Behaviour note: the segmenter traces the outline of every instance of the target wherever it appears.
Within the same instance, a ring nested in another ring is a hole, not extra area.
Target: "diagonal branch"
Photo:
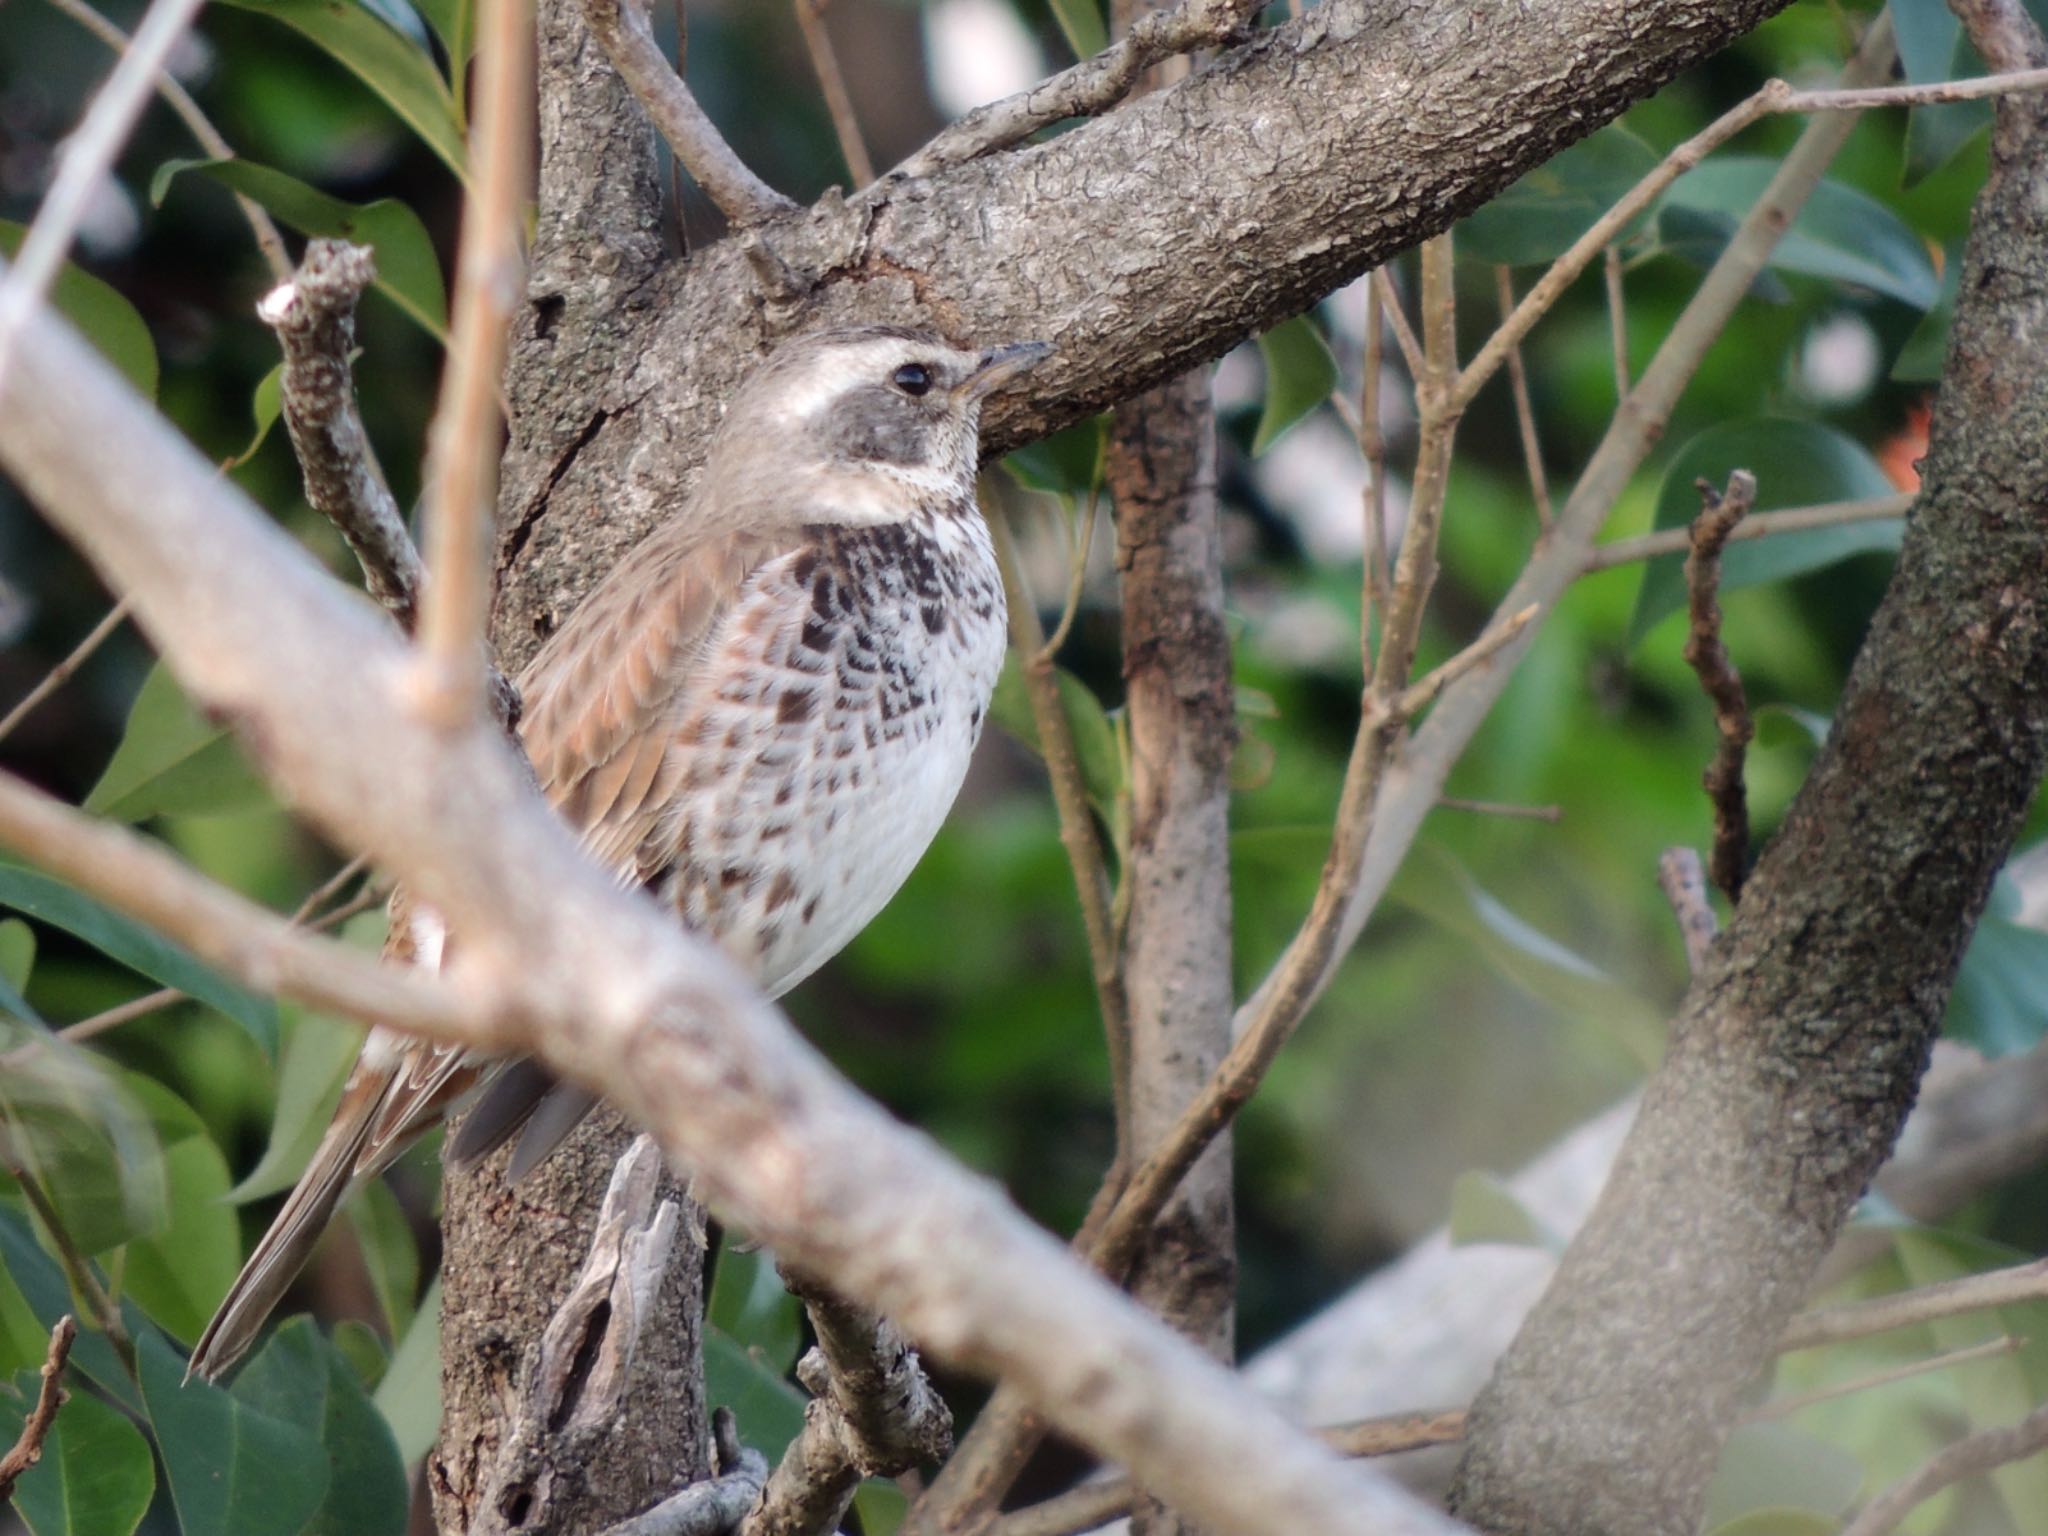
[[[683,167],[735,227],[748,227],[794,209],[796,204],[761,181],[740,159],[699,105],[689,87],[670,66],[656,42],[645,0],[584,0],[584,15],[590,28]]]
[[[1753,505],[1757,483],[1749,471],[1733,471],[1724,493],[1717,493],[1705,479],[1697,484],[1704,506],[1690,526],[1691,548],[1683,568],[1688,592],[1689,632],[1682,651],[1712,705],[1717,735],[1716,751],[1702,779],[1713,810],[1714,826],[1709,868],[1714,883],[1733,904],[1739,901],[1749,855],[1749,823],[1744,774],[1746,751],[1755,729],[1740,677],[1722,640],[1718,594],[1721,553],[1729,537]]]
[[[58,1413],[67,1395],[60,1382],[76,1332],[76,1321],[68,1314],[59,1318],[50,1335],[46,1358],[40,1369],[40,1383],[37,1396],[13,1445],[0,1458],[0,1504],[9,1500],[20,1477],[37,1465]]]

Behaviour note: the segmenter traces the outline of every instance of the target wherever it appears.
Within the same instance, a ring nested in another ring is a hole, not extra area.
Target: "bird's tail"
[[[312,1254],[331,1217],[355,1180],[360,1155],[374,1118],[369,1113],[340,1116],[325,1135],[307,1169],[236,1279],[195,1347],[185,1375],[212,1381],[231,1368],[251,1346],[266,1320]]]

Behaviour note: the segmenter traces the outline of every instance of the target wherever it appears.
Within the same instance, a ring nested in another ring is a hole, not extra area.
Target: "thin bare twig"
[[[2048,1407],[2044,1405],[2009,1427],[1977,1432],[1945,1448],[1912,1474],[1874,1499],[1845,1527],[1842,1536],[1882,1536],[1898,1527],[1922,1502],[1965,1478],[2028,1458],[2048,1447]]]
[[[1087,1482],[1064,1493],[998,1518],[989,1529],[988,1536],[1076,1536],[1126,1515],[1131,1507],[1135,1491],[1127,1478],[1116,1476]],[[1342,1454],[1362,1458],[1392,1455],[1456,1442],[1463,1437],[1466,1415],[1463,1409],[1382,1416],[1316,1431],[1320,1439]]]
[[[53,180],[10,267],[0,268],[0,383],[8,374],[15,338],[30,314],[41,304],[64,261],[89,204],[126,141],[170,53],[191,22],[203,0],[155,0],[108,79],[94,97],[79,127],[64,141]]]
[[[1091,967],[1108,1046],[1119,1150],[1128,1131],[1129,1036],[1117,941],[1110,910],[1107,872],[1058,683],[1034,600],[1024,583],[1007,517],[998,509],[988,518],[1005,584],[1012,643],[1022,672],[1059,819],[1061,840],[1073,871],[1089,947]]]
[[[1526,805],[1448,796],[1441,796],[1437,802],[1438,808],[1511,819],[1535,820],[1553,824],[1561,823],[1563,817],[1562,807],[1556,804]]]
[[[735,227],[753,225],[796,208],[794,203],[759,180],[725,141],[680,76],[669,66],[654,38],[645,0],[585,0],[584,13],[591,30],[678,160],[705,193]]]
[[[1185,0],[1180,6],[1145,17],[1098,54],[1020,93],[973,110],[942,131],[892,174],[915,179],[1014,145],[1037,130],[1068,118],[1094,116],[1114,106],[1133,90],[1146,69],[1165,58],[1223,44],[1240,34],[1269,0]]]
[[[499,391],[510,318],[525,293],[520,211],[527,192],[534,102],[532,13],[525,0],[503,0],[489,10],[479,41],[475,111],[469,145],[474,178],[464,206],[448,357],[428,444],[426,471],[430,583],[420,604],[416,700],[429,720],[446,729],[462,723],[505,694],[493,688],[486,631],[491,585],[491,520],[503,432]]]
[[[1508,349],[1507,362],[1512,396],[1523,454],[1540,527],[1548,528],[1553,520],[1553,510],[1523,355],[1517,343]],[[1512,274],[1508,265],[1496,265],[1495,272],[1501,317],[1504,324],[1512,315],[1515,305]]]
[[[84,1301],[95,1325],[107,1338],[131,1373],[134,1368],[133,1344],[116,1302],[102,1283],[88,1256],[81,1250],[58,1209],[5,1126],[0,1126],[0,1165],[14,1179],[30,1209],[46,1231],[72,1292]]]
[[[125,599],[117,602],[72,651],[56,664],[0,721],[0,740],[4,740],[28,715],[66,683],[128,617],[128,606]]]
[[[1420,381],[1426,369],[1423,347],[1410,323],[1388,268],[1382,267],[1373,272],[1369,281],[1378,296],[1382,315],[1395,337],[1397,345],[1412,379]]]
[[[823,13],[830,0],[793,0],[795,16],[823,94],[845,164],[855,188],[864,187],[875,180],[875,172]]]
[[[1784,1419],[1817,1404],[1869,1391],[1916,1377],[1991,1358],[2014,1354],[2024,1347],[2025,1339],[2005,1334],[1993,1340],[1878,1371],[1810,1391],[1764,1402],[1750,1409],[1742,1418],[1747,1424]]]
[[[1731,530],[1726,542],[1730,543],[1851,523],[1899,518],[1909,512],[1917,496],[1910,492],[1884,497],[1836,502],[1748,515]],[[1580,574],[1585,575],[1641,561],[1686,552],[1692,543],[1690,525],[1614,541],[1593,548],[1582,564]]]
[[[1677,922],[1691,972],[1697,975],[1719,930],[1718,921],[1709,900],[1704,867],[1697,851],[1689,847],[1677,846],[1665,850],[1658,862],[1658,881]]]
[[[139,1018],[153,1014],[186,999],[188,994],[177,988],[165,987],[145,994],[58,1029],[58,1038],[74,1043],[83,1042]],[[26,1049],[36,1049],[32,1042]]]
[[[206,154],[216,160],[234,157],[233,149],[174,75],[161,70],[154,81],[158,92],[181,120]],[[292,268],[281,234],[266,209],[241,192],[234,193],[235,201],[249,227],[276,284],[290,280]],[[131,47],[131,37],[82,0],[47,0],[58,11],[87,30],[117,53],[124,53]]]
[[[1386,555],[1386,442],[1381,420],[1384,288],[1374,277],[1366,283],[1363,364],[1356,435],[1365,469],[1363,557],[1364,573],[1360,638],[1364,674],[1370,676],[1373,669],[1373,647],[1371,636],[1376,614],[1385,610],[1391,582]]]
[[[1619,245],[1611,243],[1605,248],[1603,262],[1605,294],[1608,308],[1617,402],[1629,394],[1630,382],[1624,273]]]
[[[1804,1313],[1792,1319],[1778,1345],[1780,1352],[1809,1348],[1890,1331],[1965,1313],[2048,1298],[2048,1259],[2020,1265],[1961,1277],[1893,1294]]]
[[[58,1319],[51,1332],[45,1361],[40,1369],[40,1383],[37,1396],[12,1447],[0,1459],[0,1504],[9,1500],[20,1477],[38,1463],[59,1410],[68,1396],[60,1383],[76,1333],[76,1322],[68,1313]]]
[[[891,1477],[943,1459],[953,1450],[952,1413],[926,1377],[917,1355],[894,1326],[785,1266],[785,1284],[805,1302],[818,1342],[798,1365],[798,1378],[811,1394],[803,1427],[767,1481],[760,1500],[740,1526],[739,1536],[818,1536],[836,1530],[863,1476]]]
[[[1403,724],[1416,718],[1449,686],[1460,678],[1490,661],[1538,617],[1538,607],[1531,605],[1493,626],[1460,651],[1402,691],[1388,708]]]
[[[280,399],[283,417],[301,468],[307,502],[339,530],[362,568],[366,589],[404,631],[411,632],[424,581],[424,569],[401,514],[379,468],[359,414],[351,374],[356,304],[375,276],[370,248],[327,239],[310,241],[299,270],[258,305],[258,316],[276,331],[283,356]]]
[[[1091,489],[1070,556],[1068,585],[1058,622],[1038,654],[1044,661],[1051,662],[1064,646],[1078,617],[1086,579],[1088,562],[1099,524],[1102,496],[1099,482]]]
[[[1745,755],[1755,731],[1740,677],[1722,641],[1718,591],[1721,555],[1729,534],[1753,506],[1756,484],[1748,470],[1731,472],[1725,492],[1717,493],[1706,479],[1696,482],[1704,507],[1691,526],[1691,550],[1685,562],[1690,627],[1683,652],[1713,706],[1717,735],[1716,752],[1702,778],[1714,811],[1714,836],[1708,868],[1714,883],[1733,904],[1739,901],[1748,861],[1749,826],[1744,779]]]

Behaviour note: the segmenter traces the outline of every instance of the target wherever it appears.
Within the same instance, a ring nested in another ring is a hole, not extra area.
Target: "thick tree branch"
[[[2048,328],[2048,212],[2039,201],[2037,168],[2048,149],[2048,104],[2025,96],[2000,103],[1991,178],[1977,205],[1921,496],[1891,585],[1853,671],[1827,745],[1681,1010],[1672,1044],[1600,1204],[1476,1407],[1455,1503],[1485,1527],[1505,1531],[1689,1531],[1742,1386],[1763,1360],[1906,1116],[1963,949],[2048,759],[2048,622],[2038,576],[2048,558],[2047,379],[2013,338]]]
[[[588,861],[533,791],[518,757],[492,724],[431,731],[395,706],[410,657],[368,605],[351,600],[268,519],[225,484],[59,320],[39,314],[22,331],[10,385],[0,392],[0,463],[135,604],[136,615],[197,699],[236,723],[258,762],[303,813],[337,842],[361,849],[414,887],[464,935],[448,979],[494,1001],[503,1032],[562,1076],[602,1089],[649,1127],[719,1212],[852,1298],[898,1320],[922,1345],[977,1372],[1002,1374],[1061,1426],[1215,1529],[1252,1535],[1273,1525],[1338,1532],[1443,1532],[1442,1516],[1338,1462],[1260,1403],[1220,1367],[1080,1267],[990,1189],[840,1081],[719,952]],[[98,451],[108,435],[123,442],[120,456]]]

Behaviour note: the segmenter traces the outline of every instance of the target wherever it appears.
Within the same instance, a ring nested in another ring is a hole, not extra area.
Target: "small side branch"
[[[872,183],[875,172],[823,13],[830,0],[794,0],[795,15],[830,115],[845,164],[856,188]]]
[[[315,239],[308,246],[299,270],[258,305],[258,316],[277,333],[283,356],[281,411],[300,464],[308,503],[336,527],[358,560],[368,592],[409,633],[413,627],[425,570],[367,439],[353,389],[350,360],[355,345],[355,306],[376,275],[371,250],[332,239]]]
[[[1902,1292],[1806,1313],[1792,1319],[1777,1346],[1781,1353],[1860,1338],[1970,1312],[2038,1301],[2048,1296],[2048,1259],[1967,1276]]]
[[[1705,479],[1698,482],[1704,509],[1691,525],[1691,551],[1684,565],[1689,602],[1689,631],[1683,653],[1713,705],[1718,739],[1716,752],[1702,779],[1714,810],[1714,840],[1708,867],[1714,883],[1733,904],[1738,901],[1747,870],[1749,831],[1744,774],[1746,749],[1755,732],[1741,681],[1721,639],[1721,615],[1717,598],[1721,555],[1731,532],[1753,505],[1756,486],[1752,474],[1740,469],[1731,474],[1726,491],[1718,495]]]
[[[713,1415],[714,1446],[718,1454],[718,1475],[684,1489],[647,1511],[608,1528],[601,1536],[723,1536],[736,1530],[760,1498],[769,1472],[763,1454],[739,1445],[731,1410],[719,1407]]]
[[[1658,862],[1658,881],[1677,922],[1683,941],[1690,971],[1697,975],[1718,932],[1718,922],[1709,900],[1703,864],[1696,850],[1679,845],[1665,850]]]
[[[41,1379],[38,1395],[13,1446],[0,1459],[0,1504],[10,1498],[18,1479],[38,1463],[57,1414],[67,1396],[60,1382],[76,1332],[76,1321],[66,1313],[53,1327],[44,1364],[40,1370]]]
[[[1010,147],[1041,128],[1068,118],[1098,115],[1117,104],[1134,89],[1144,70],[1163,59],[1226,43],[1246,29],[1268,0],[1184,0],[1183,4],[1140,20],[1122,37],[1096,55],[1027,90],[969,112],[899,167],[895,175],[926,178],[944,169]]]
[[[1902,1523],[1920,1504],[1962,1479],[2031,1457],[2048,1447],[2048,1406],[2041,1407],[2010,1427],[1975,1433],[1945,1448],[1914,1473],[1876,1498],[1844,1529],[1843,1536],[1884,1536]]]
[[[797,206],[756,177],[719,133],[686,84],[669,65],[656,42],[645,0],[585,0],[584,12],[588,26],[683,167],[734,226],[743,227],[760,223]]]
[[[951,1411],[926,1377],[916,1353],[892,1324],[834,1295],[803,1276],[785,1268],[784,1281],[805,1303],[819,1342],[798,1365],[798,1378],[812,1395],[803,1429],[768,1479],[759,1502],[740,1526],[740,1536],[822,1536],[836,1529],[863,1476],[894,1476],[945,1459],[953,1447]]]

